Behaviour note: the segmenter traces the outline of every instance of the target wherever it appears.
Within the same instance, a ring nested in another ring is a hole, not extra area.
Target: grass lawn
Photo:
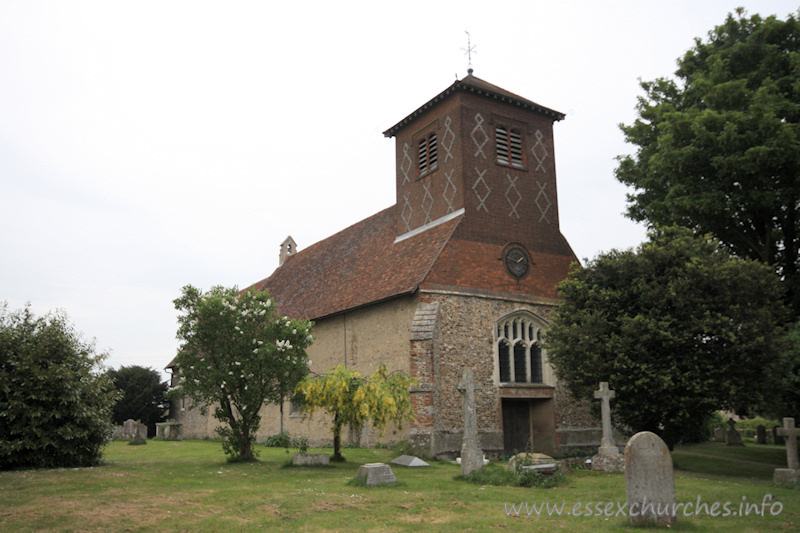
[[[106,464],[95,468],[0,472],[0,531],[41,530],[119,531],[124,530],[287,530],[314,531],[415,530],[421,527],[439,531],[527,530],[531,529],[585,531],[629,529],[626,516],[597,516],[597,506],[617,512],[616,503],[625,501],[625,475],[576,471],[565,485],[551,489],[481,486],[453,480],[461,471],[455,464],[433,462],[430,468],[393,467],[400,484],[389,487],[366,488],[348,484],[361,463],[388,462],[396,455],[385,449],[344,449],[347,462],[327,467],[287,468],[288,454],[282,449],[260,447],[260,462],[249,464],[227,464],[219,443],[210,441],[150,442],[142,447],[113,442],[106,450]],[[737,516],[681,516],[675,529],[685,531],[800,531],[800,490],[772,486],[772,468],[786,466],[783,447],[750,445],[741,449],[710,443],[675,449],[677,502],[728,503]],[[760,504],[767,493],[782,506],[780,514],[763,516],[739,516],[740,503]],[[563,515],[506,515],[507,504],[525,504],[560,506],[564,502]],[[580,502],[583,514],[591,501],[592,516],[569,516],[572,506]]]

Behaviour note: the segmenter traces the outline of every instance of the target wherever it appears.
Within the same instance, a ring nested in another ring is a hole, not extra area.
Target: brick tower
[[[519,243],[526,250],[557,254],[574,255],[559,230],[558,208],[553,140],[553,123],[564,118],[563,114],[539,105],[475,77],[470,69],[468,76],[456,82],[388,130],[383,135],[396,138],[397,233],[400,237],[422,231],[434,223],[465,213],[455,237],[471,241],[495,244]]]

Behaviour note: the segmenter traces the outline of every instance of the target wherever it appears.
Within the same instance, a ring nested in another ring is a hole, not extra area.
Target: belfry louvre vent
[[[496,126],[497,161],[502,164],[511,165],[517,167],[524,167],[524,164],[521,133],[517,130],[509,130],[502,126]]]
[[[419,172],[420,176],[428,173],[436,169],[438,165],[437,142],[436,134],[435,133],[419,141]]]

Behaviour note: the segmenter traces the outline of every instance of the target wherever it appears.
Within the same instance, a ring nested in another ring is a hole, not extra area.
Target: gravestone
[[[548,455],[540,453],[530,453],[522,452],[524,453],[519,453],[511,457],[508,462],[508,470],[517,470],[519,466],[528,466],[544,464],[550,464],[555,462],[554,458]]]
[[[610,400],[615,397],[615,391],[609,389],[608,382],[601,382],[599,390],[594,391],[594,398],[601,400],[601,417],[603,434],[598,452],[592,459],[592,469],[607,472],[623,472],[625,467],[624,457],[619,453],[619,449],[616,445],[613,438],[613,428],[611,422]]]
[[[798,457],[797,437],[800,436],[800,428],[795,428],[795,418],[787,417],[783,419],[783,427],[777,430],[778,435],[784,437],[786,443],[787,465],[786,469],[779,468],[774,470],[773,481],[780,484],[795,483],[800,482],[800,461]]]
[[[656,524],[669,526],[677,521],[676,496],[671,455],[664,441],[654,433],[645,431],[636,434],[629,440],[625,449],[625,470],[627,502],[629,519],[632,525]]]
[[[292,466],[311,466],[330,465],[330,456],[326,453],[292,453]]]
[[[163,422],[161,423],[156,423],[156,436],[170,441],[181,440],[182,423],[176,422]]]
[[[147,426],[139,421],[137,420],[129,419],[123,422],[122,426],[117,428],[114,433],[114,439],[124,440],[141,444],[142,443],[146,443],[147,435]]]
[[[767,438],[766,427],[763,425],[757,425],[756,430],[756,444],[767,444]]]
[[[601,399],[601,415],[603,435],[598,452],[601,455],[619,455],[619,450],[613,439],[613,430],[611,422],[610,400],[615,397],[615,391],[609,389],[608,382],[601,382],[599,390],[594,391],[594,399]]]
[[[717,442],[724,443],[726,439],[726,437],[725,439],[726,433],[725,429],[720,427],[716,427],[715,429],[714,427],[714,441]]]
[[[778,430],[782,427],[778,425],[775,425],[772,430],[773,438],[773,443],[777,445],[783,445],[785,444],[785,440],[782,436],[778,434]]]
[[[426,462],[415,456],[402,455],[391,461],[391,464],[402,466],[411,467],[429,467],[430,465]]]
[[[360,466],[356,475],[356,479],[364,478],[367,486],[374,486],[386,484],[392,484],[398,482],[390,466],[383,463],[369,463]]]
[[[473,471],[484,467],[483,456],[483,452],[480,446],[479,441],[475,400],[475,392],[476,388],[473,378],[473,374],[471,370],[465,369],[462,376],[462,380],[458,385],[458,389],[463,393],[463,408],[464,428],[461,455],[461,474],[465,476]]]
[[[742,438],[740,433],[735,429],[736,422],[730,417],[727,423],[730,427],[726,434],[727,438],[727,445],[731,446],[736,445],[743,446]]]

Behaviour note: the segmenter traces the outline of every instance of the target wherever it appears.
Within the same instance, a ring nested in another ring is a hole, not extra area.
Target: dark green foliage
[[[518,473],[517,485],[521,487],[550,488],[562,485],[566,482],[566,478],[562,472],[558,471],[551,475],[547,475],[534,471],[522,471]]]
[[[772,270],[759,262],[734,258],[714,238],[694,236],[688,229],[671,228],[654,231],[637,250],[607,252],[590,261],[586,267],[574,270],[558,289],[564,299],[546,336],[549,360],[577,398],[592,399],[600,381],[607,381],[617,394],[611,405],[616,418],[635,432],[646,430],[659,434],[670,447],[690,435],[687,430],[702,425],[705,418],[718,408],[744,413],[762,406],[774,387],[775,379],[786,372],[779,357],[784,339],[780,326],[784,315],[781,285]]]
[[[778,383],[770,395],[765,413],[779,420],[782,425],[782,417],[793,417],[800,422],[800,319],[789,327],[787,338],[787,348],[782,354],[782,367],[785,369],[779,377]]]
[[[474,470],[465,476],[459,474],[453,479],[460,480],[464,480],[470,483],[481,485],[496,486],[512,486],[516,485],[517,473],[497,464],[490,463],[482,468]]]
[[[638,147],[634,155],[620,157],[616,177],[636,190],[629,197],[629,217],[652,224],[681,225],[714,235],[736,254],[770,264],[785,280],[795,314],[800,314],[800,215],[800,29],[800,20],[793,14],[784,21],[775,18],[747,17],[741,9],[712,31],[705,42],[697,39],[694,46],[679,61],[675,79],[662,78],[642,83],[645,94],[636,105],[639,117],[632,125],[621,125],[627,141]]]
[[[102,448],[109,441],[113,427],[111,413],[118,394],[108,376],[99,372],[103,355],[95,355],[93,343],[83,341],[63,313],[52,313],[38,319],[27,309],[9,313],[6,304],[0,304],[0,469],[70,467],[93,466],[101,460]]]
[[[113,420],[116,425],[121,425],[128,419],[139,420],[148,427],[148,436],[153,437],[156,433],[156,423],[163,421],[165,416],[167,383],[161,381],[161,376],[154,369],[135,366],[122,366],[117,370],[111,369],[107,372],[116,387],[123,395],[114,407]]]

